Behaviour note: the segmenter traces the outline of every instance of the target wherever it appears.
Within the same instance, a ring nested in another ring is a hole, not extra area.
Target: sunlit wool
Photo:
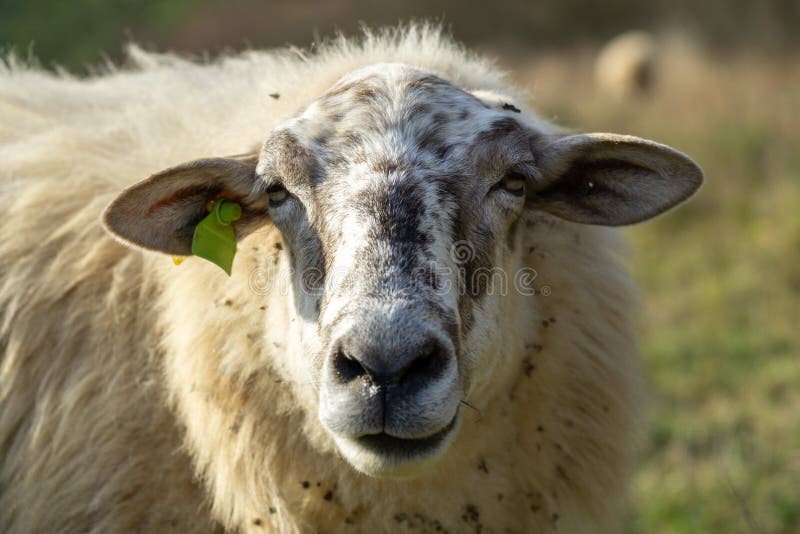
[[[295,319],[286,292],[252,275],[266,265],[275,265],[274,278],[289,267],[279,232],[268,226],[242,241],[230,280],[211,264],[193,258],[176,268],[166,256],[133,251],[113,241],[101,228],[99,214],[121,189],[168,166],[204,156],[234,154],[252,150],[279,119],[319,95],[352,69],[387,61],[407,63],[431,71],[460,87],[502,95],[522,106],[497,67],[464,51],[434,29],[419,27],[368,36],[362,41],[335,40],[312,54],[291,50],[243,53],[204,64],[130,48],[128,66],[82,80],[12,62],[0,71],[0,183],[3,210],[0,240],[0,531],[9,532],[208,531],[212,529],[289,532],[357,530],[376,533],[408,527],[463,531],[481,526],[494,532],[583,532],[613,529],[621,508],[644,405],[634,333],[635,291],[617,256],[625,247],[615,230],[572,223],[535,211],[525,216],[520,267],[535,268],[538,296],[513,291],[497,303],[502,329],[492,349],[492,363],[475,376],[469,400],[481,414],[463,408],[461,430],[447,455],[424,476],[407,480],[376,479],[359,474],[344,462],[319,422],[309,387],[286,380],[286,371],[303,355],[287,353],[286,333]]]

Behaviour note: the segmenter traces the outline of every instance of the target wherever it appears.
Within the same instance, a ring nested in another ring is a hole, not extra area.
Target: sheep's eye
[[[517,172],[508,172],[498,184],[498,187],[500,187],[506,191],[516,196],[521,196],[524,194],[526,181],[525,176]]]
[[[280,184],[275,184],[266,189],[267,194],[270,205],[275,206],[279,205],[287,199],[289,195],[288,191]]]

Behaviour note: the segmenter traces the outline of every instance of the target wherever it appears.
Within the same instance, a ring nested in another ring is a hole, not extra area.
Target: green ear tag
[[[221,198],[214,202],[211,213],[202,220],[195,228],[192,244],[192,254],[208,260],[220,267],[230,276],[232,264],[236,251],[236,240],[232,223],[238,220],[241,216],[241,209],[240,204]]]

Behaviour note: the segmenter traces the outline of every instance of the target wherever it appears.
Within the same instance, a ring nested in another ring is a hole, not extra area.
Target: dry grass
[[[646,316],[642,326],[647,368],[655,399],[651,430],[634,488],[634,506],[626,528],[627,532],[800,532],[800,240],[800,58],[739,57],[711,60],[677,41],[666,47],[657,90],[649,98],[620,103],[598,96],[591,79],[591,52],[541,58],[510,64],[520,84],[532,88],[542,115],[576,130],[629,133],[665,142],[693,156],[706,169],[707,183],[692,203],[654,222],[627,230],[636,245],[632,268],[645,296]]]

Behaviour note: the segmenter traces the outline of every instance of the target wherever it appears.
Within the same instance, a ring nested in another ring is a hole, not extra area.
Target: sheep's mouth
[[[457,414],[446,426],[434,434],[419,439],[400,438],[384,433],[365,435],[357,439],[357,443],[364,449],[381,456],[397,458],[413,458],[429,454],[435,451],[444,443],[455,428],[457,419]]]

